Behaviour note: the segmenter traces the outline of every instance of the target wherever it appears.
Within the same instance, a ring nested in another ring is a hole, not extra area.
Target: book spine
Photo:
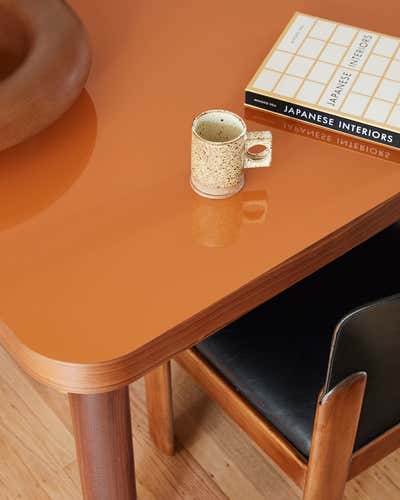
[[[339,132],[375,142],[381,144],[400,149],[400,134],[394,132],[370,125],[331,114],[323,111],[310,108],[246,90],[245,99],[245,103],[254,107],[276,113],[287,117],[296,119]]]

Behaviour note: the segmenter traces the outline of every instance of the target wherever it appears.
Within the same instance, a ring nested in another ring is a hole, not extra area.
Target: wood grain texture
[[[69,394],[69,398],[73,423],[84,500],[136,500],[136,490],[130,413],[129,392],[127,387],[113,392],[100,394],[83,395]]]
[[[76,458],[73,439],[70,431],[44,398],[31,384],[31,379],[25,376],[16,366],[3,349],[0,349],[0,392],[1,396],[0,413],[0,498],[5,500],[24,499],[41,500],[82,498],[79,480],[75,482],[66,472],[66,468],[76,463]],[[69,419],[68,399],[61,395],[62,401],[62,411]]]
[[[349,477],[353,478],[385,457],[399,448],[400,448],[400,423],[398,425],[389,430],[365,446],[355,452],[353,455],[351,464]]]
[[[221,328],[313,272],[317,270],[396,221],[400,218],[400,193],[344,226],[268,272],[251,281],[246,285],[185,321],[173,327],[142,347],[121,357],[98,363],[67,363],[48,358],[31,350],[22,343],[8,327],[0,322],[0,342],[24,370],[37,380],[62,392],[89,394],[115,390],[124,386],[139,378],[152,369],[171,358],[176,354],[197,343]]]
[[[306,469],[306,461],[296,449],[288,442],[263,418],[252,408],[245,399],[241,398],[205,360],[195,350],[188,350],[177,355],[175,359],[194,379],[210,397],[220,405],[227,413],[257,444],[272,460],[302,488],[304,484]]]
[[[249,404],[233,390],[203,357],[196,350],[189,350],[176,356],[175,360],[194,378],[202,389],[227,412],[256,443],[262,449],[302,488],[304,486],[307,467],[306,460],[277,432],[272,429],[272,443],[271,439],[271,428],[265,420],[255,412]],[[400,424],[386,432],[352,455],[349,472],[347,480],[351,479],[375,464],[400,447]],[[172,403],[170,377],[168,385],[157,384],[154,388],[146,383],[146,394],[157,406],[157,398],[163,399],[167,398]],[[149,413],[150,425],[155,427],[158,435],[162,436],[173,432],[174,421],[168,420],[165,429],[162,418],[156,419],[157,408]],[[152,435],[155,445],[164,453],[169,453],[158,442]],[[272,452],[277,442],[282,444],[283,450],[278,446],[278,455]],[[298,468],[297,457],[301,460],[300,474]],[[170,366],[163,365],[163,369],[167,370]],[[164,396],[159,392],[164,391]]]
[[[86,34],[82,24],[66,3],[61,0],[0,0],[0,53],[1,57],[0,68],[0,150],[10,147],[34,135],[58,119],[72,104],[80,94],[86,81],[90,66],[90,50]]]
[[[160,453],[152,443],[148,433],[144,381],[140,380],[130,386],[132,420],[138,494],[139,500],[244,500],[300,500],[300,490],[276,467],[238,426],[214,403],[202,391],[185,371],[173,362],[174,397],[177,443],[176,453],[172,458]],[[0,347],[0,391],[2,402],[0,409],[0,498],[9,500],[18,498],[33,500],[81,500],[81,495],[78,465],[75,458],[75,449],[67,397],[26,377]],[[344,500],[398,500],[400,493],[400,449],[347,483]]]
[[[174,455],[174,433],[173,410],[171,379],[171,363],[167,362],[150,372],[145,376],[146,392],[148,419],[150,435],[158,448],[165,454],[170,455]]]
[[[342,500],[349,472],[352,455],[365,389],[367,377],[365,373],[358,373],[350,376],[333,389],[318,402],[314,425],[311,448],[303,500]]]

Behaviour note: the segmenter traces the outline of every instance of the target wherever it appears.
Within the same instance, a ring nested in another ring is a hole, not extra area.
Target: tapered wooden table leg
[[[69,398],[75,436],[76,447],[80,471],[83,496],[85,500],[136,500],[136,492],[130,413],[128,386],[119,390],[106,393],[85,395],[75,394],[69,394]]]

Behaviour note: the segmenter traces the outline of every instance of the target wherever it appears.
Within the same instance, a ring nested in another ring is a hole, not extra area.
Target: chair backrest
[[[367,372],[367,384],[355,446],[356,450],[400,422],[400,293],[382,299],[359,308],[345,316],[336,327],[331,349],[326,382],[324,389],[325,394],[331,390],[340,382],[353,373],[363,371]]]

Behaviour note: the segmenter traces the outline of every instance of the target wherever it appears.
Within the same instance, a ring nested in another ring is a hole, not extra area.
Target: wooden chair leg
[[[358,424],[366,383],[366,373],[357,373],[348,377],[319,401],[317,408],[314,426],[310,456],[308,466],[303,500],[342,500],[349,471]]]
[[[174,455],[174,433],[173,410],[172,396],[171,375],[171,367],[169,361],[150,372],[145,377],[146,393],[148,414],[149,430],[155,445],[165,454],[170,455]]]

